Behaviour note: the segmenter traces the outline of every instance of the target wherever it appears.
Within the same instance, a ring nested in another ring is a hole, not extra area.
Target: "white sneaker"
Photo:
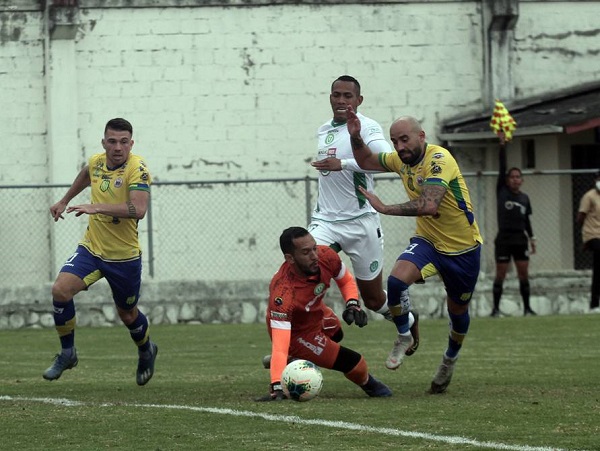
[[[455,364],[458,358],[459,357],[451,358],[448,357],[444,354],[442,362],[439,366],[437,371],[431,383],[430,393],[435,394],[444,393],[446,389],[451,381]]]
[[[392,350],[386,360],[385,364],[388,369],[394,370],[398,368],[402,363],[407,350],[408,350],[413,346],[414,342],[412,335],[398,335],[397,339],[394,341],[394,345]]]
[[[592,314],[596,314],[600,313],[600,307],[593,307],[595,308],[591,308],[588,313]]]

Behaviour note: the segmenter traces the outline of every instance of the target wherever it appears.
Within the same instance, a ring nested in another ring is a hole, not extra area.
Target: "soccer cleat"
[[[269,355],[265,355],[262,360],[263,367],[266,369],[270,369],[271,357],[270,353]],[[290,356],[288,356],[287,362],[288,364],[297,359]]]
[[[361,387],[369,397],[388,397],[392,396],[392,392],[390,388],[386,385],[380,381],[376,379],[371,375],[369,375],[369,378],[366,384]]]
[[[388,369],[394,370],[398,368],[403,362],[403,358],[406,353],[414,344],[414,338],[410,335],[405,336],[403,335],[398,335],[397,339],[394,342],[393,348],[388,357],[385,364]]]
[[[493,309],[490,315],[490,317],[495,318],[499,318],[500,316],[500,311],[497,309]]]
[[[431,383],[430,394],[437,394],[444,393],[451,381],[455,364],[458,357],[450,358],[444,355],[441,363]]]
[[[65,355],[61,354],[56,354],[53,364],[43,372],[43,378],[50,381],[59,379],[63,372],[64,371],[76,367],[78,363],[78,358],[75,350],[73,347],[73,352],[70,357],[66,357]]]
[[[530,308],[524,310],[524,316],[537,316],[537,314]]]
[[[138,362],[136,377],[136,381],[138,385],[142,386],[148,383],[152,377],[154,373],[154,367],[156,358],[158,351],[158,346],[151,342],[150,346],[151,354],[151,358],[145,359],[140,355]]]
[[[414,341],[413,345],[406,350],[405,355],[410,356],[414,354],[417,350],[419,346],[419,315],[417,311],[412,311],[414,319],[414,324],[410,327],[410,331]]]

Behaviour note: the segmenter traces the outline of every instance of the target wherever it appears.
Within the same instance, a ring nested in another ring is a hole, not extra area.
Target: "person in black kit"
[[[497,185],[497,210],[498,232],[495,242],[496,275],[493,285],[493,300],[494,304],[491,316],[497,318],[500,314],[499,306],[503,290],[503,285],[510,262],[512,257],[518,275],[520,292],[523,301],[524,315],[537,315],[530,307],[530,286],[528,277],[529,255],[529,244],[531,244],[531,254],[536,253],[536,240],[533,234],[530,219],[532,212],[531,204],[528,195],[519,190],[523,182],[521,169],[514,167],[506,172],[506,146],[505,137],[500,135],[499,170]]]

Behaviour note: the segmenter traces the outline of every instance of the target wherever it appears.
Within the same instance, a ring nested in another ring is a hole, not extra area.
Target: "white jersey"
[[[322,125],[318,131],[318,159],[333,158],[348,160],[346,168],[340,171],[320,171],[318,181],[318,196],[317,203],[311,218],[331,222],[351,220],[367,214],[378,214],[372,207],[358,189],[358,186],[363,186],[369,191],[373,191],[373,172],[365,171],[358,166],[353,156],[349,135],[346,123],[337,126],[331,121]],[[361,137],[374,153],[391,152],[392,150],[383,133],[382,127],[375,121],[357,112],[357,114],[361,122]]]

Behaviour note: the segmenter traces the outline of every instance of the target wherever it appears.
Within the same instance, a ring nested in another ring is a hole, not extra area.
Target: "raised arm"
[[[347,110],[347,128],[350,135],[350,139],[355,160],[360,167],[365,170],[376,171],[386,171],[379,161],[378,154],[372,152],[370,148],[364,143],[360,134],[361,130],[361,125],[360,120],[354,111],[352,107],[349,106]]]
[[[499,191],[502,187],[506,186],[507,157],[506,154],[506,144],[504,136],[500,136],[499,157],[499,169],[497,183],[497,191]]]

